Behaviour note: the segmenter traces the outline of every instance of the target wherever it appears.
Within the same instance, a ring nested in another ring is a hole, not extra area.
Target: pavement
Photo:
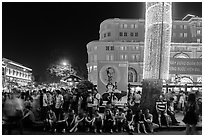
[[[180,122],[179,125],[175,126],[171,125],[170,127],[161,126],[163,127],[154,130],[156,131],[153,133],[148,133],[148,135],[185,135],[185,130],[186,128],[185,123],[182,122],[183,118],[183,116],[182,112],[178,112],[177,114],[176,112],[176,120]],[[79,132],[73,133],[53,133],[47,132],[40,130],[31,130],[25,129],[24,131],[24,135],[56,135],[100,135],[99,133],[95,134],[96,133]],[[202,118],[201,116],[200,120],[196,126],[196,131],[197,129],[196,135],[202,135]],[[130,135],[126,132],[116,133],[114,132],[113,134],[107,133],[101,133],[101,135]],[[12,132],[13,135],[19,135],[19,133],[15,128]],[[140,134],[134,133],[134,135],[146,135],[142,133]]]

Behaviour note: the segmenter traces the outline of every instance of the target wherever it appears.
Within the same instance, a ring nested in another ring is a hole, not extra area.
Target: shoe
[[[140,134],[141,132],[140,131],[136,132]]]
[[[148,132],[144,131],[145,134],[148,134],[146,133]]]
[[[63,128],[62,133],[65,133],[67,131],[64,129]]]
[[[102,133],[102,130],[99,130],[99,133]]]
[[[54,129],[54,133],[56,133],[56,129]]]
[[[114,133],[113,132],[111,128],[110,133]]]

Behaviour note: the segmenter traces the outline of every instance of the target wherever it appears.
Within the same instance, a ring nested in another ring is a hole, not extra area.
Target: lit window
[[[173,33],[173,37],[176,37],[176,33]]]
[[[134,53],[132,56],[133,61],[134,59],[135,61],[136,56]]]
[[[106,55],[106,60],[109,61],[109,55]]]
[[[97,50],[97,46],[96,47],[95,45],[94,50]]]
[[[106,46],[106,50],[109,50],[109,46]]]
[[[197,34],[200,35],[201,33],[201,31],[199,30],[197,30]]]
[[[184,33],[184,37],[187,37],[187,33]]]
[[[124,47],[122,46],[119,48],[122,50],[124,50]]]
[[[127,32],[124,32],[124,36],[127,36]]]
[[[97,70],[97,66],[95,64],[93,68],[95,70]]]
[[[123,24],[120,24],[120,28],[123,28]]]
[[[201,43],[201,40],[199,39],[197,39],[197,43]]]
[[[112,33],[108,32],[108,36],[111,36],[111,34]]]
[[[112,45],[110,50],[114,50],[114,45],[113,47]]]
[[[124,28],[127,28],[127,24],[124,24]]]
[[[90,73],[92,70],[92,66],[90,66]]]
[[[123,36],[123,33],[121,32],[118,34],[121,36]]]
[[[127,50],[127,48],[128,47],[124,46],[124,50]]]
[[[139,25],[135,24],[135,28],[138,28],[138,26]]]
[[[183,29],[183,25],[180,25],[180,28]]]
[[[136,32],[135,34],[136,38],[138,36],[138,32]]]
[[[187,29],[187,25],[184,25],[184,29]]]
[[[180,33],[180,37],[183,37],[183,33]]]
[[[132,33],[131,31],[130,36],[133,36],[133,32]]]

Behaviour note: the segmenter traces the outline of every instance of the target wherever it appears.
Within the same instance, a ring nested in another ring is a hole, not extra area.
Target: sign
[[[103,95],[105,93],[108,91],[106,86],[107,86],[108,83],[112,83],[114,86],[116,82],[117,84],[117,89],[122,92],[127,92],[128,78],[128,66],[126,61],[126,63],[122,63],[122,66],[121,63],[117,62],[100,61],[99,63],[98,61],[98,82],[97,87],[99,94]],[[120,101],[116,103],[120,104],[123,104],[127,102],[127,96],[123,96]]]
[[[183,74],[198,75],[202,75],[202,59],[200,58],[170,58],[170,63],[169,74]]]

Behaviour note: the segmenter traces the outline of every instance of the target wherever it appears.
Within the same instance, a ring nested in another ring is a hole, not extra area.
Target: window
[[[187,25],[182,26],[185,28],[183,29],[187,29]]]
[[[120,28],[123,28],[123,24],[120,24]]]
[[[121,32],[118,34],[121,36],[123,36],[123,33]]]
[[[134,59],[135,61],[136,56],[134,53],[132,56],[133,61]]]
[[[124,46],[124,50],[127,50],[127,48],[128,47]]]
[[[92,70],[92,66],[90,66],[90,73]]]
[[[135,34],[136,38],[138,36],[138,32],[136,32]]]
[[[197,43],[201,43],[201,40],[199,39],[197,39]]]
[[[187,37],[187,33],[184,33],[184,37]]]
[[[111,36],[111,34],[112,33],[108,32],[108,36]]]
[[[134,28],[134,24],[131,24],[131,28]]]
[[[97,50],[97,46],[94,46],[94,50]]]
[[[183,25],[180,25],[180,28],[183,29]]]
[[[15,75],[15,70],[13,70],[13,75]]]
[[[199,30],[197,30],[197,34],[200,35],[201,33],[201,31]]]
[[[133,36],[133,32],[132,33],[131,31],[130,36]]]
[[[124,28],[127,28],[127,24],[124,24]]]
[[[106,37],[106,33],[104,33],[104,37]]]
[[[125,55],[125,60],[127,60],[127,55]]]
[[[180,33],[180,37],[183,37],[183,33]]]
[[[119,48],[122,50],[124,50],[124,47],[122,46]]]
[[[109,50],[109,46],[106,46],[106,50]]]
[[[173,37],[176,37],[176,33],[173,33]]]
[[[124,32],[124,36],[127,36],[127,32]]]
[[[123,55],[120,55],[120,59],[123,60]]]
[[[109,61],[109,55],[106,55],[106,60]]]
[[[114,55],[111,55],[110,58],[111,61],[115,60],[114,59]]]
[[[173,29],[176,29],[176,25],[173,25]]]
[[[114,45],[113,47],[112,45],[110,50],[114,50]]]
[[[135,28],[138,28],[138,26],[139,25],[135,24]]]

